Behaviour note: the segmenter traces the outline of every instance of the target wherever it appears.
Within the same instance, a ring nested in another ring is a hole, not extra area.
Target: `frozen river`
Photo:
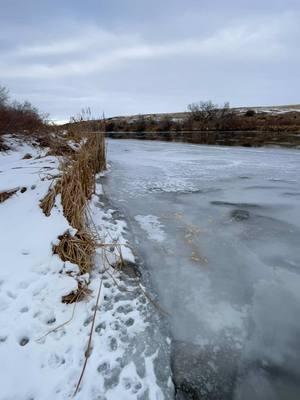
[[[173,339],[173,352],[172,363],[178,399],[189,399],[288,400],[299,400],[300,396],[300,152],[295,150],[234,148],[193,145],[177,143],[124,140],[108,140],[108,158],[112,168],[105,181],[106,193],[116,207],[124,212],[130,223],[137,251],[145,262],[161,307],[169,313],[168,320]]]

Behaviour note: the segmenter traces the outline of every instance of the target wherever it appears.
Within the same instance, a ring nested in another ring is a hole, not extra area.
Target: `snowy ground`
[[[128,140],[108,140],[108,157],[112,164],[112,170],[106,179],[104,189],[115,205],[127,215],[136,240],[136,247],[148,266],[161,306],[168,312],[173,338],[173,366],[175,383],[183,388],[180,399],[188,398],[184,393],[187,387],[202,399],[275,400],[298,400],[300,396],[300,347],[299,343],[300,325],[300,260],[299,248],[300,238],[300,152],[294,150],[233,148]]]
[[[58,160],[35,147],[18,143],[16,139],[9,138],[14,150],[7,153],[0,153],[0,191],[24,186],[26,190],[20,191],[0,205],[1,236],[0,245],[0,355],[1,363],[0,386],[0,400],[40,400],[67,399],[72,397],[81,372],[91,327],[97,292],[102,278],[101,295],[93,335],[91,352],[77,398],[84,400],[151,399],[156,400],[173,398],[169,364],[170,342],[164,331],[157,311],[140,290],[139,281],[133,273],[133,268],[129,268],[123,273],[118,273],[112,269],[103,274],[103,266],[101,250],[97,254],[94,272],[88,277],[92,294],[90,298],[73,306],[61,303],[61,296],[68,293],[77,286],[76,277],[76,266],[61,261],[58,256],[52,254],[52,244],[57,241],[57,236],[71,229],[63,215],[59,197],[50,217],[45,216],[39,206],[39,201],[47,192],[50,182],[48,174],[55,175],[58,171]],[[122,245],[123,256],[133,262],[134,258],[125,238],[126,223],[114,216],[114,211],[108,208],[104,201],[99,178],[97,193],[91,203],[91,212],[101,238],[106,241],[113,241]],[[22,159],[27,152],[32,158]]]

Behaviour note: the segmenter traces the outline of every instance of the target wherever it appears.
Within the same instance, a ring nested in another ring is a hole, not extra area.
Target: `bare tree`
[[[210,122],[219,122],[224,120],[228,118],[232,113],[229,102],[225,102],[223,106],[219,106],[218,104],[214,104],[211,100],[207,101],[202,101],[198,103],[193,103],[188,105],[188,110],[190,111],[192,120],[201,122],[202,124],[206,124]]]
[[[135,125],[135,128],[137,132],[141,132],[146,130],[146,120],[144,116],[142,115],[138,115]]]
[[[218,105],[213,103],[210,99],[209,101],[201,101],[198,103],[193,103],[188,105],[188,109],[191,113],[192,119],[196,121],[207,122],[213,120],[216,116],[218,112]]]
[[[169,131],[171,129],[172,125],[172,120],[169,115],[165,115],[159,120],[158,125],[158,129],[162,131]]]
[[[1,86],[0,87],[0,106],[2,107],[6,105],[9,97],[9,91],[5,88],[7,87]]]

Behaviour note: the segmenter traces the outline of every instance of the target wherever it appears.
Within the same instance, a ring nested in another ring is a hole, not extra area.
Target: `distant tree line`
[[[227,102],[222,106],[215,104],[211,100],[207,101],[202,101],[198,103],[190,103],[187,108],[188,111],[183,118],[179,118],[173,117],[169,114],[153,116],[146,116],[140,115],[134,118],[114,118],[106,120],[105,127],[106,131],[110,132],[115,131],[136,131],[134,132],[151,131],[164,132],[171,131],[194,130],[216,130],[226,129],[232,124],[236,114],[230,107],[229,103]]]
[[[74,123],[91,131],[96,130],[104,130],[109,133],[129,132],[122,137],[130,137],[131,132],[136,133],[136,136],[141,138],[145,137],[145,132],[158,133],[157,137],[163,136],[167,140],[173,136],[175,132],[201,132],[209,134],[209,132],[216,132],[257,131],[272,132],[287,131],[300,132],[300,113],[293,112],[277,114],[273,114],[253,109],[237,109],[231,108],[228,101],[221,105],[216,104],[210,100],[188,104],[186,112],[182,113],[167,114],[151,114],[122,117],[102,118],[94,118],[89,107],[82,109],[81,112],[70,119],[70,124]]]

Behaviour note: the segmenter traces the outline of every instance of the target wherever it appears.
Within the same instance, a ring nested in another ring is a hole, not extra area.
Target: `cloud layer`
[[[46,20],[44,14],[53,3],[45,1],[42,7],[34,1],[29,1],[24,17],[31,10],[28,20],[35,18],[30,26],[25,22],[17,22],[19,8],[7,2],[6,14],[0,22],[4,28],[0,36],[0,84],[8,86],[14,96],[31,101],[45,111],[49,111],[54,119],[66,119],[83,107],[90,105],[96,116],[104,112],[109,115],[185,110],[189,102],[208,98],[218,102],[229,101],[234,105],[299,103],[300,84],[298,71],[300,58],[298,50],[300,9],[293,0],[285,4],[269,3],[269,9],[262,9],[259,2],[250,9],[240,8],[241,2],[230,1],[222,10],[223,3],[217,2],[209,7],[203,5],[201,1],[173,2],[166,1],[158,13],[159,2],[137,2],[128,0],[129,8],[124,8],[124,2],[113,0],[109,5],[105,2],[89,2],[84,6],[75,1],[62,9],[59,4]]]

